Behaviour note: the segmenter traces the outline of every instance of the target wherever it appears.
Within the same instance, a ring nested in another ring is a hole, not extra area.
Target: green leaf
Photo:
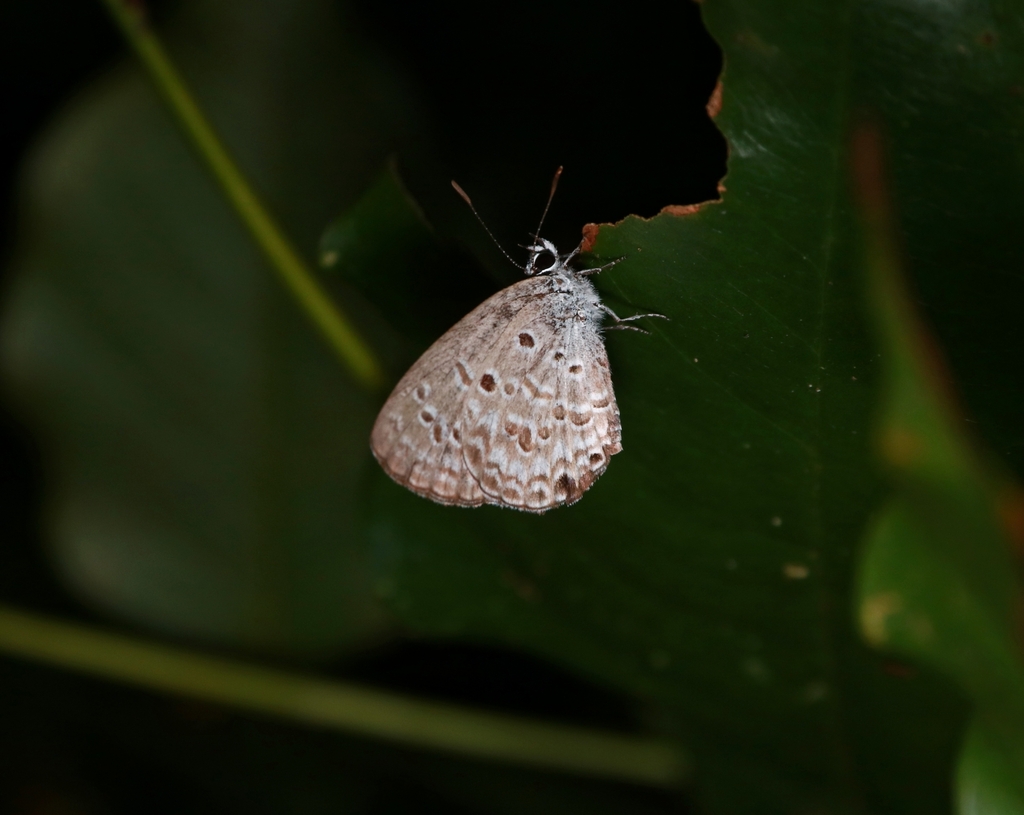
[[[158,628],[254,647],[318,652],[380,634],[388,619],[370,594],[354,520],[375,404],[344,372],[273,275],[138,69],[120,68],[91,87],[61,116],[35,152],[27,172],[24,232],[12,270],[15,280],[3,319],[4,371],[22,409],[43,438],[53,479],[46,520],[54,564],[72,591],[92,605]],[[297,3],[191,5],[174,38],[186,74],[231,149],[300,247],[312,254],[320,228],[341,203],[354,202],[410,128],[391,78],[342,29],[329,2]],[[212,61],[179,44],[229,37]]]
[[[975,717],[960,760],[957,782],[960,812],[1021,811],[1024,807],[1024,660],[1019,637],[1019,614],[1024,596],[1013,554],[1015,525],[1007,520],[1024,515],[1023,493],[975,450],[948,390],[948,376],[932,341],[904,289],[877,128],[863,126],[853,149],[865,223],[866,264],[870,281],[870,302],[883,359],[884,390],[877,432],[879,450],[895,492],[868,530],[856,585],[861,631],[871,644],[929,664],[954,680],[975,702]]]

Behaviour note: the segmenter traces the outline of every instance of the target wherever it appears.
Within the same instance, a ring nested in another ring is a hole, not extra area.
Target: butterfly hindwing
[[[486,495],[496,503],[536,512],[575,502],[606,468],[609,457],[621,450],[619,417],[610,378],[606,353],[596,326],[588,320],[549,320],[550,307],[528,302],[496,339],[493,349],[483,362],[487,389],[480,387],[466,403],[463,424],[463,451],[468,467]]]

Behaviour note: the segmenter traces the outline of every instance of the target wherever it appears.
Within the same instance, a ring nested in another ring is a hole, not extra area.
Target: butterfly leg
[[[625,324],[632,321],[649,317],[656,317],[664,319],[669,319],[667,316],[656,313],[639,314],[624,318],[620,318],[612,309],[601,302],[600,308],[615,320],[616,325],[608,326],[608,329],[633,330],[643,333],[650,333],[643,329]]]
[[[625,259],[623,258],[618,258],[601,266],[590,269],[579,270],[578,274],[585,276],[589,276],[595,274],[612,267]],[[573,254],[575,255],[579,250],[578,248]]]

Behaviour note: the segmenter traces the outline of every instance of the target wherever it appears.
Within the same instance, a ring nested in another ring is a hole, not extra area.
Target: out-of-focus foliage
[[[864,543],[856,590],[861,632],[872,645],[931,666],[954,679],[975,704],[974,717],[962,751],[956,780],[960,813],[1016,813],[1024,811],[1024,658],[1020,617],[1024,604],[1019,557],[1024,553],[1024,491],[977,449],[950,392],[949,379],[935,344],[916,313],[902,277],[877,130],[865,124],[854,142],[856,181],[861,193],[869,283],[869,301],[881,351],[883,386],[876,437],[880,457],[889,472],[894,493],[872,521]]]
[[[893,189],[906,259],[980,432],[1011,467],[1019,467],[1021,374],[1005,338],[1022,295],[1021,248],[1010,215],[1024,185],[1016,163],[1020,111],[1021,3],[927,4],[874,0],[848,6],[781,0],[705,0],[704,20],[725,54],[718,124],[731,150],[721,200],[684,215],[677,210],[590,230],[595,259],[625,258],[597,281],[616,312],[661,311],[648,336],[614,331],[607,340],[624,427],[624,451],[579,505],[543,515],[437,507],[393,485],[372,462],[365,439],[381,395],[364,395],[348,382],[256,256],[139,77],[124,75],[94,87],[39,149],[29,182],[27,227],[4,323],[7,376],[51,455],[50,536],[56,563],[72,591],[126,619],[232,644],[306,652],[347,646],[401,628],[422,638],[493,644],[543,658],[616,693],[693,753],[695,798],[707,812],[940,812],[949,807],[949,780],[966,715],[963,698],[937,673],[897,665],[860,643],[850,619],[853,574],[865,526],[890,490],[871,457],[872,416],[882,394],[879,349],[868,332],[859,234],[848,181],[847,136],[862,109],[872,109],[889,134]],[[223,66],[183,48],[179,56],[212,118],[300,246],[312,247],[319,230],[341,211],[322,241],[323,277],[399,375],[403,364],[512,270],[502,271],[421,139],[401,156],[424,219],[385,164],[437,89],[425,86],[416,108],[366,67],[368,58],[303,4],[283,4],[276,26],[234,21]],[[473,98],[454,111],[434,106],[439,156],[456,144],[472,151],[459,178],[502,238],[513,231],[506,218],[541,209],[553,144],[604,143],[562,181],[571,204],[573,173],[625,203],[645,181],[622,171],[654,156],[685,153],[672,134],[635,125],[671,118],[681,77],[658,69],[610,85],[579,78],[586,99],[565,115],[565,100],[479,96],[481,116],[494,105],[520,111],[530,150],[512,128],[463,132]],[[657,54],[676,54],[669,27],[641,26],[639,8],[601,15],[588,7],[583,24],[598,32],[646,31]],[[444,793],[471,811],[500,811],[467,780]],[[466,236],[490,275],[450,255],[452,235]],[[528,160],[540,166],[535,207],[525,204],[519,170]],[[279,97],[265,93],[263,71],[280,78]],[[691,200],[661,191],[658,206]],[[536,31],[519,56],[529,66]]]
[[[28,170],[25,234],[13,262],[3,325],[4,368],[23,412],[40,428],[52,474],[46,524],[55,564],[73,590],[91,603],[164,630],[277,649],[328,649],[373,635],[383,624],[351,534],[375,401],[353,385],[273,276],[147,81],[134,66],[126,66],[89,88],[33,152]],[[296,241],[309,248],[336,207],[353,201],[412,130],[398,86],[342,27],[329,2],[195,5],[174,33],[183,68],[225,139]],[[211,52],[200,45],[208,36],[222,36],[232,47]]]

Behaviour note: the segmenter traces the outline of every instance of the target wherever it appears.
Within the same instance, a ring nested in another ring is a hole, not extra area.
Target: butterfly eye
[[[550,270],[557,264],[557,256],[546,249],[542,249],[531,256],[530,260],[527,266],[527,272],[530,274],[540,274]]]

